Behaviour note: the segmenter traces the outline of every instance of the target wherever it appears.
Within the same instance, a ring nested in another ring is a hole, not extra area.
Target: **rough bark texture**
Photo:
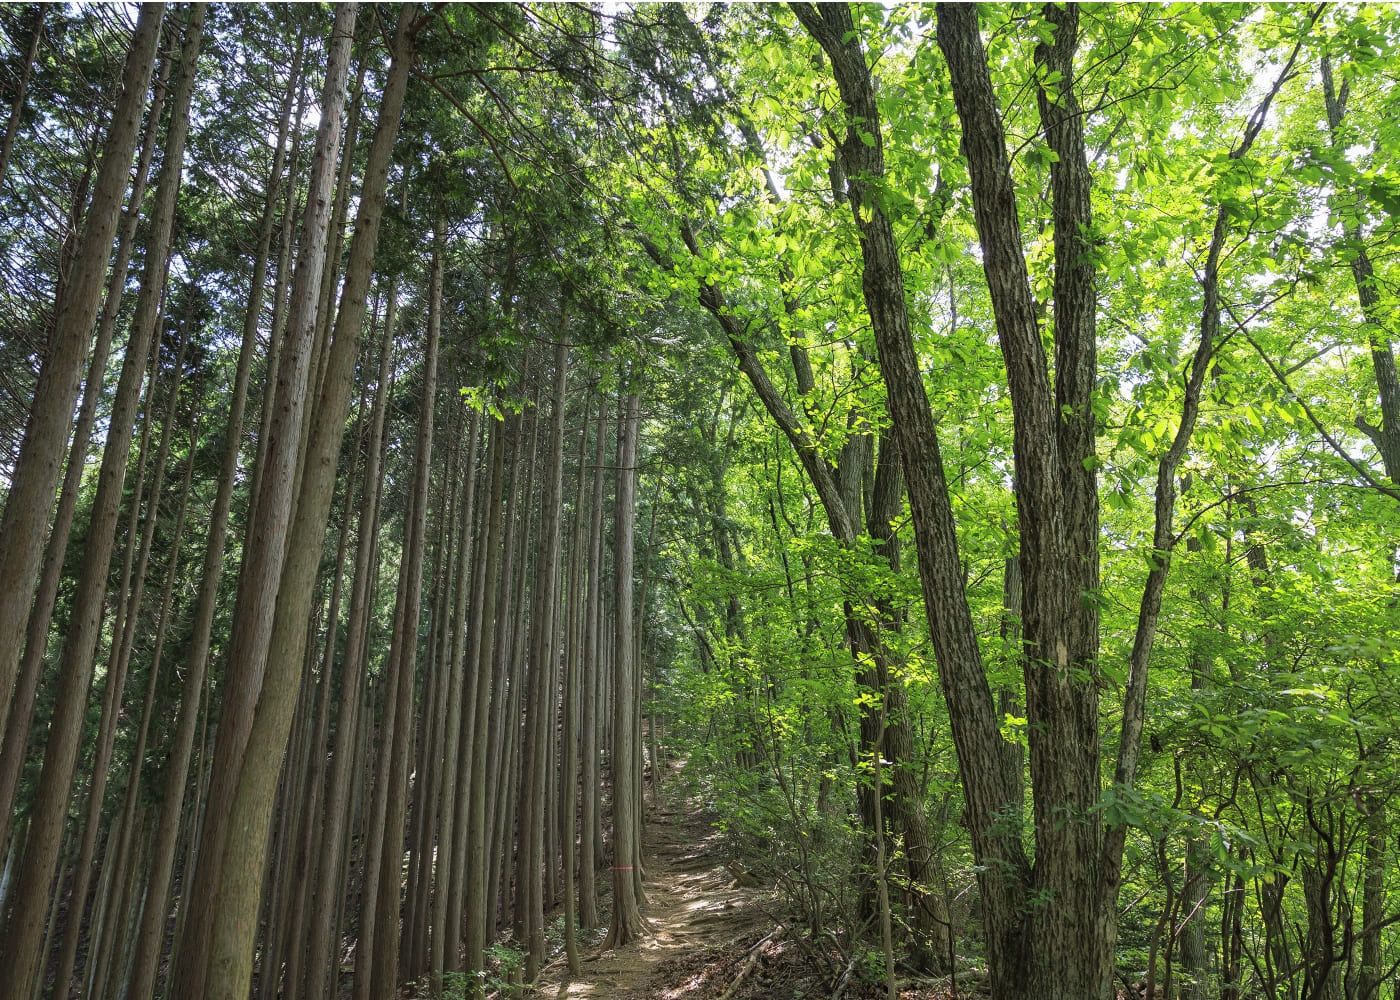
[[[287,341],[281,352],[263,465],[257,472],[258,487],[244,550],[209,790],[209,802],[233,802],[267,662],[293,500],[292,491],[305,406],[311,340],[315,323],[315,298],[323,271],[335,157],[339,142],[355,9],[354,3],[339,5],[328,48],[327,72],[292,291]],[[205,996],[211,937],[216,915],[242,916],[241,908],[222,910],[221,885],[224,857],[234,819],[233,812],[216,808],[205,815],[179,950],[172,964],[172,991],[179,996]]]
[[[982,668],[977,636],[964,590],[954,521],[936,432],[911,338],[897,247],[890,221],[869,198],[868,180],[883,175],[883,143],[870,75],[848,9],[841,4],[816,7],[795,4],[794,12],[830,57],[849,117],[860,118],[873,145],[866,145],[854,124],[849,127],[842,146],[850,175],[848,191],[861,238],[864,260],[863,287],[874,330],[894,437],[901,455],[910,502],[923,596],[956,746],[966,805],[966,822],[981,869],[979,875],[993,995],[1015,997],[1023,976],[1021,907],[1029,866],[1020,843],[1018,785],[1012,772],[1013,749],[1001,736],[992,695]]]
[[[348,411],[352,380],[385,197],[390,156],[397,135],[412,56],[410,32],[416,5],[406,4],[401,8],[393,45],[393,60],[386,80],[377,130],[370,148],[353,237],[322,390],[313,414],[295,518],[288,535],[287,553],[276,595],[276,609],[266,670],[249,739],[256,752],[246,753],[232,804],[238,834],[228,839],[219,890],[219,912],[213,925],[209,969],[218,986],[206,996],[243,998],[251,976],[256,915],[268,829],[281,758],[286,746],[307,640],[307,625],[336,476],[336,466]]]

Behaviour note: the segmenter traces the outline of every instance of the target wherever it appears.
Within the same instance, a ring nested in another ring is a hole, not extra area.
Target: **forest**
[[[0,997],[111,1000],[570,997],[1090,1000],[1400,1000],[1400,376],[1400,8],[1384,4],[0,3]]]

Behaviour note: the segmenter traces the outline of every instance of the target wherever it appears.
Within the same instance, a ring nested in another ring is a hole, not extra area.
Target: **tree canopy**
[[[1400,315],[1400,14],[1381,4],[4,4],[0,4],[0,506],[0,979],[18,996],[444,996],[516,991],[550,963],[646,937],[645,816],[669,795],[715,824],[736,864],[767,888],[826,990],[948,984],[1005,1000],[1132,996],[1378,1000],[1400,990],[1400,575],[1400,387],[1392,340]]]

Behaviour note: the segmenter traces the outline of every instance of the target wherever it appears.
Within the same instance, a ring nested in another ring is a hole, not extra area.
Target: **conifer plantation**
[[[1160,1000],[1400,1000],[1400,169],[1400,8],[1372,4],[1069,4],[1055,3],[0,4],[0,1000],[376,1000],[508,997]]]

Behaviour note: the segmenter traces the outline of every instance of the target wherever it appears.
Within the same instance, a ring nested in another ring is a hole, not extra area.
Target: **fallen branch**
[[[861,953],[853,949],[852,956],[844,971],[838,979],[832,994],[831,1000],[841,1000],[848,986],[855,967]]]
[[[717,1000],[731,1000],[738,988],[757,963],[762,953],[762,946],[770,941],[778,939],[784,931],[784,927],[780,924],[770,933],[750,947],[747,960],[737,976],[720,996]]]

